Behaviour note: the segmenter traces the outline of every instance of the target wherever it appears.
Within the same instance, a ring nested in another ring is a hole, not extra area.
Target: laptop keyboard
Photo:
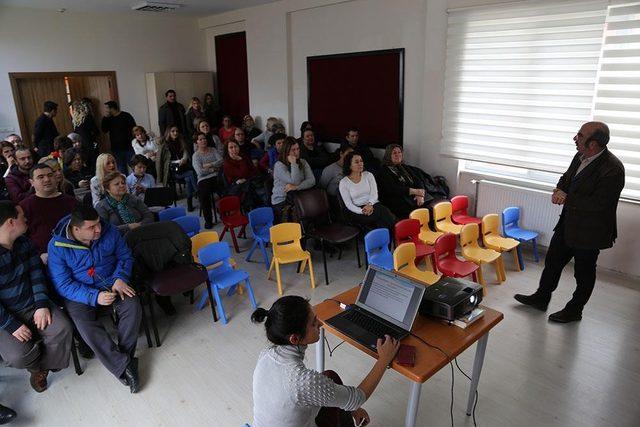
[[[389,328],[372,318],[363,314],[356,310],[350,310],[345,313],[344,318],[350,321],[369,332],[380,338],[384,337],[385,334],[389,334],[393,337],[397,336],[397,332]]]

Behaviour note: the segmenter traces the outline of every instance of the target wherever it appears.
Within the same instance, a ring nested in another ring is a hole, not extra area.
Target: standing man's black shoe
[[[582,318],[581,313],[578,313],[570,309],[565,308],[562,310],[554,313],[549,316],[549,321],[561,323],[568,323],[576,321],[580,321]]]
[[[17,417],[17,416],[16,412],[11,409],[0,404],[0,425],[9,423],[10,422]]]
[[[543,312],[547,310],[548,302],[543,301],[542,299],[535,294],[529,296],[521,294],[517,294],[513,297],[522,304],[530,306],[534,308]]]
[[[139,382],[138,367],[138,358],[133,357],[127,366],[124,372],[123,376],[130,388],[131,393],[138,393],[140,386]]]

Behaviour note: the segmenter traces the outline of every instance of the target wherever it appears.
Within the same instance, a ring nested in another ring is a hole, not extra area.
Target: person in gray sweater
[[[223,158],[218,152],[216,148],[208,146],[207,134],[197,131],[194,135],[194,141],[197,147],[192,159],[192,164],[197,176],[198,197],[205,221],[205,228],[210,230],[213,226],[213,217],[212,212],[214,200],[213,196],[215,192],[220,192],[220,181],[218,175],[223,164]]]
[[[292,191],[298,191],[308,189],[314,186],[316,181],[310,166],[306,161],[300,158],[300,145],[292,136],[285,139],[284,145],[279,155],[279,159],[274,166],[273,175],[274,181],[271,199],[272,205],[276,219],[279,223],[284,209],[292,204],[290,196]]]
[[[343,143],[338,150],[339,156],[337,161],[328,165],[322,172],[319,184],[320,187],[325,189],[330,196],[338,196],[340,180],[344,177],[343,172],[343,167],[345,156],[354,150],[348,143]]]
[[[370,420],[366,411],[361,407],[373,392],[395,356],[399,347],[399,342],[387,335],[384,339],[378,339],[377,346],[378,359],[371,370],[358,386],[345,386],[334,371],[317,372],[304,366],[304,357],[307,346],[318,341],[320,323],[308,301],[301,296],[286,296],[278,299],[269,310],[262,308],[255,310],[251,318],[254,323],[265,323],[267,338],[273,344],[261,352],[253,374],[254,427],[274,426],[287,427],[309,427],[317,425],[348,425],[340,421],[349,421],[353,418],[356,426],[368,424]]]
[[[119,172],[115,171],[108,174],[104,177],[102,185],[106,192],[105,197],[99,201],[95,208],[101,218],[105,221],[117,226],[121,234],[125,235],[128,231],[136,228],[143,224],[152,223],[154,220],[152,213],[141,199],[128,194],[125,176]]]

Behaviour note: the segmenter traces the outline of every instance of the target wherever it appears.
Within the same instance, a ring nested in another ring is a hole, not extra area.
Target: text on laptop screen
[[[378,270],[370,270],[367,274],[358,302],[372,312],[409,330],[413,321],[422,298],[424,287],[423,285],[413,283],[409,280],[389,272]]]

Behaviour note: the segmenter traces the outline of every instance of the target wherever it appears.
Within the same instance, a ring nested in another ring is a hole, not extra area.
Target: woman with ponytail
[[[318,341],[320,323],[308,301],[300,296],[285,296],[278,299],[269,310],[262,308],[255,310],[251,317],[253,323],[265,323],[267,339],[273,344],[260,354],[253,376],[254,427],[275,426],[289,427],[332,426],[353,426],[369,424],[369,415],[361,407],[372,394],[398,350],[399,342],[388,336],[377,341],[378,359],[369,373],[357,387],[343,385],[338,375],[332,371],[318,372],[304,366],[304,357],[307,346]]]

